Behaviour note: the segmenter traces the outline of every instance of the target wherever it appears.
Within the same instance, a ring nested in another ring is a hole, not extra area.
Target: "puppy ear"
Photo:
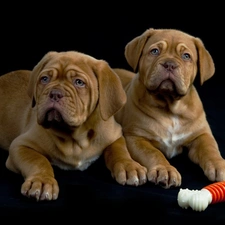
[[[128,63],[133,69],[134,72],[137,72],[139,62],[140,56],[141,58],[142,51],[148,39],[155,31],[153,28],[151,28],[147,30],[139,36],[138,36],[132,40],[126,45],[125,50],[125,57]]]
[[[27,92],[30,97],[31,97],[32,101],[32,107],[34,107],[36,103],[36,88],[37,78],[40,72],[46,64],[52,57],[57,52],[48,52],[38,63],[33,69],[31,73]]]
[[[210,54],[206,49],[203,43],[199,38],[195,38],[195,44],[197,48],[198,56],[198,65],[200,77],[200,83],[201,85],[207,80],[213,76],[215,72],[215,68],[213,60]]]
[[[99,60],[94,70],[98,80],[99,90],[99,101],[100,113],[103,120],[106,120],[115,114],[118,110],[122,108],[126,102],[127,98],[126,99],[126,94],[122,86],[122,84],[118,76],[104,60]]]

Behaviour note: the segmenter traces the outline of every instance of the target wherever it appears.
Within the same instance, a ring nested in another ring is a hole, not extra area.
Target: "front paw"
[[[115,164],[113,167],[113,169],[111,172],[112,176],[118,183],[123,185],[127,184],[128,185],[137,186],[145,184],[147,182],[147,178],[146,173],[147,175],[147,169],[135,161],[131,159],[127,159],[116,163]]]
[[[209,180],[213,182],[218,181],[224,181],[225,179],[225,160],[223,159],[219,159],[221,160],[209,161],[204,165],[203,170],[205,175]]]
[[[30,177],[28,177],[22,185],[21,189],[21,193],[25,196],[31,198],[35,198],[37,201],[42,200],[40,201],[47,200],[56,200],[58,197],[59,191],[59,187],[57,182],[53,177],[49,176],[44,176],[40,174]]]
[[[147,173],[148,181],[152,182],[163,187],[163,188],[167,189],[171,187],[176,187],[181,185],[181,176],[179,172],[178,172],[176,168],[170,165],[165,165],[167,166],[162,165],[159,165],[149,168]]]

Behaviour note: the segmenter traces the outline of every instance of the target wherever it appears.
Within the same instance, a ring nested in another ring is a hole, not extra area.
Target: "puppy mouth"
[[[179,97],[184,95],[186,91],[186,89],[184,85],[184,81],[182,79],[182,66],[179,65],[177,61],[171,60],[166,60],[157,64],[156,72],[154,72],[154,73],[148,82],[148,84],[149,90],[153,92],[162,96],[175,98],[179,98]]]
[[[46,128],[50,128],[51,127],[56,129],[62,127],[67,126],[66,122],[65,122],[61,113],[56,109],[52,108],[53,109],[48,110],[45,114],[44,118],[41,124],[42,126]]]
[[[172,95],[178,95],[178,94],[175,83],[170,79],[166,79],[162,81],[160,81],[162,82],[157,85],[159,86],[156,86],[154,92],[159,94]]]
[[[171,93],[178,92],[176,91],[176,87],[174,83],[174,82],[169,79],[165,79],[167,80],[162,81],[159,86],[158,88],[159,92],[160,92],[164,93],[162,92]]]
[[[178,99],[182,96],[183,96],[177,89],[177,88],[174,82],[170,79],[166,79],[164,80],[157,86],[153,92],[155,95],[159,95],[167,97],[172,97],[174,99]]]
[[[50,122],[56,121],[57,122],[62,122],[63,120],[61,113],[57,110],[56,109],[52,109],[47,112],[45,117],[45,121]]]

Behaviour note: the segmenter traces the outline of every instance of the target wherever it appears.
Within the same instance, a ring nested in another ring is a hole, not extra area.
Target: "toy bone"
[[[184,189],[181,188],[178,194],[178,198],[177,198],[179,206],[186,209],[189,207],[196,211],[203,211],[207,208],[209,204],[214,204],[216,203],[225,201],[225,181],[221,182],[217,182],[204,187],[200,190],[189,190],[188,188]]]

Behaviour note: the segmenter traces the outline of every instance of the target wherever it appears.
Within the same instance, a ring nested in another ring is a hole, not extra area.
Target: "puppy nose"
[[[164,68],[171,71],[177,68],[177,64],[175,62],[171,61],[168,61],[164,63],[163,66]]]
[[[50,93],[49,95],[50,99],[54,101],[58,101],[63,97],[63,93],[59,90],[57,89],[53,89]]]

